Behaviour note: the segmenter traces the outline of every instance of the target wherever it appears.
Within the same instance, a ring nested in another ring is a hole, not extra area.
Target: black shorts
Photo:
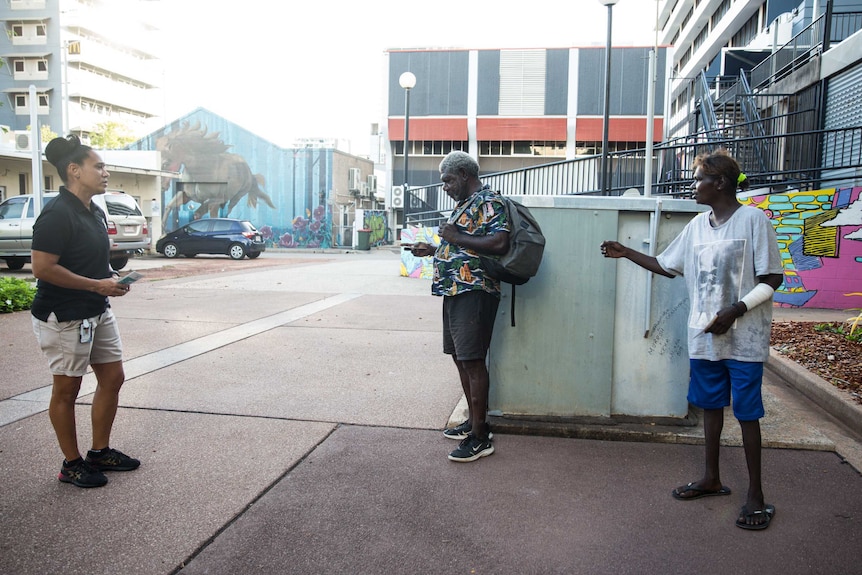
[[[443,296],[443,351],[460,361],[477,360],[485,360],[490,344],[499,301],[496,296],[481,290],[476,290],[453,296]]]

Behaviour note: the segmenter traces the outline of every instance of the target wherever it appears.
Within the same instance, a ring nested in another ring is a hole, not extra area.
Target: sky
[[[597,0],[536,0],[531,3],[502,2],[498,0],[444,0],[424,3],[388,0],[337,0],[308,2],[261,0],[243,0],[222,11],[214,0],[163,0],[159,9],[165,12],[158,21],[164,36],[165,87],[164,112],[168,123],[201,106],[278,145],[288,148],[297,137],[325,137],[349,141],[349,152],[358,155],[369,154],[371,124],[384,122],[383,97],[385,90],[385,50],[396,48],[544,48],[605,45],[608,9]],[[652,46],[655,42],[656,0],[618,0],[612,11],[613,46]]]

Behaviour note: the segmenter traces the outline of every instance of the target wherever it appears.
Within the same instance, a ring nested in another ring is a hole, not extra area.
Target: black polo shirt
[[[110,248],[105,214],[95,203],[91,201],[89,209],[73,194],[61,186],[59,195],[46,205],[34,224],[33,231],[32,249],[58,255],[58,263],[75,274],[94,279],[110,278]],[[40,279],[37,283],[37,292],[31,307],[32,315],[45,322],[52,311],[56,314],[58,321],[72,321],[99,315],[108,308],[108,298],[95,292],[63,288]]]

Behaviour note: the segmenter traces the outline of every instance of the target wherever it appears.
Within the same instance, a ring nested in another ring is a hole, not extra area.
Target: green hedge
[[[33,300],[36,292],[35,286],[30,282],[20,279],[12,277],[0,277],[0,313],[7,313],[30,309]]]

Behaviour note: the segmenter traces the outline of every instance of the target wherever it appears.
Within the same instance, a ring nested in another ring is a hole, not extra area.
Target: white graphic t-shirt
[[[720,310],[738,301],[758,283],[757,276],[784,273],[773,226],[760,209],[742,205],[727,222],[715,228],[709,222],[709,212],[698,214],[657,258],[660,265],[671,274],[685,276],[690,302],[690,312],[688,322],[688,345],[690,358],[708,360],[733,359],[741,361],[763,362],[768,358],[772,313],[771,303],[766,302],[745,313],[726,334],[718,335],[701,332]]]

